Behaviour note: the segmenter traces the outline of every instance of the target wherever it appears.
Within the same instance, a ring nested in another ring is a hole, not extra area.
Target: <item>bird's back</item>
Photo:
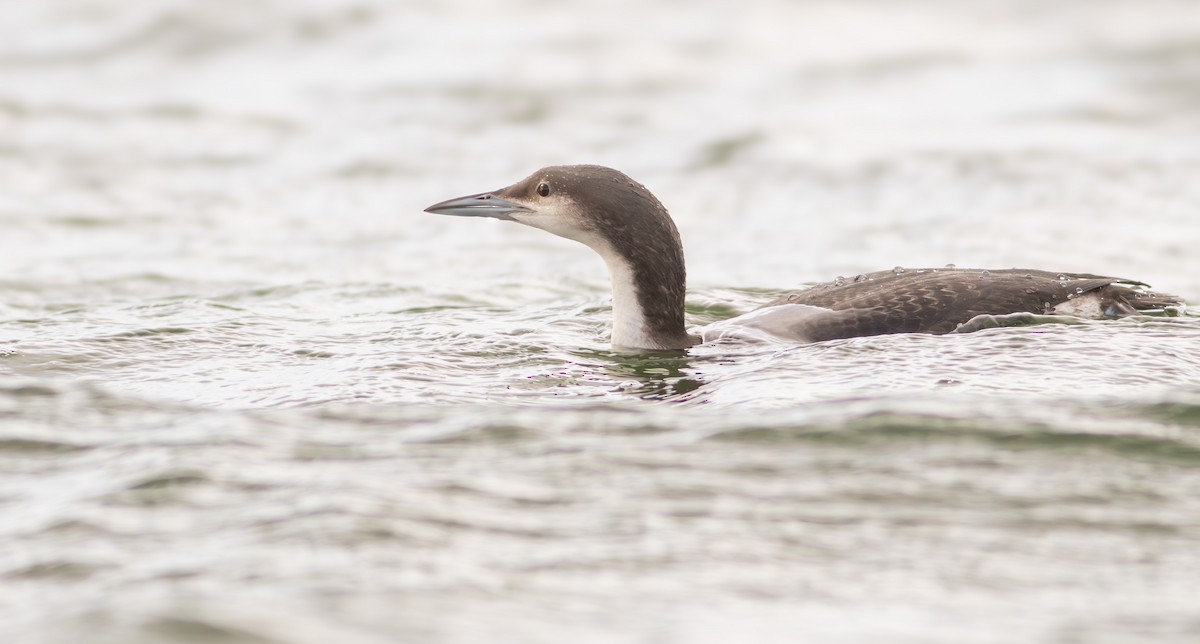
[[[1113,317],[1180,304],[1178,298],[1145,290],[1142,283],[1121,278],[1020,269],[991,270],[950,268],[932,269],[898,269],[864,274],[815,285],[768,303],[765,307],[798,304],[829,309],[840,313],[813,318],[804,332],[811,340],[820,340],[894,333],[947,333],[978,315],[1002,315],[1025,312],[1039,314],[1083,314],[1078,311],[1094,309],[1098,315]]]

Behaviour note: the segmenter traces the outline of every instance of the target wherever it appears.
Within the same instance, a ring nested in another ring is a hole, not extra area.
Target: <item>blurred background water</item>
[[[607,351],[608,281],[602,264],[588,249],[521,226],[429,216],[421,208],[443,198],[504,186],[547,164],[600,162],[641,180],[673,211],[689,254],[689,321],[699,325],[739,313],[801,284],[895,266],[1017,266],[1129,276],[1197,301],[1200,273],[1200,12],[1190,0],[1004,1],[495,2],[72,0],[0,5],[0,637],[9,642],[1195,642],[1200,635],[1200,326],[1194,316],[998,329],[960,336],[888,336],[791,347],[698,347],[685,356],[627,356]]]

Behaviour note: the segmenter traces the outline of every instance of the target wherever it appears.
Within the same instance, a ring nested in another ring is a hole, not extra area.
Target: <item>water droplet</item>
[[[1067,295],[1067,299],[1070,300],[1074,298],[1076,294],[1074,293],[1068,293]]]
[[[855,276],[853,281],[856,283],[864,281],[867,279],[867,276],[863,274],[859,274]]]
[[[1060,281],[1069,281],[1070,277],[1065,274],[1059,274],[1057,279]]]
[[[1051,308],[1051,304],[1048,302],[1043,302],[1043,305],[1044,309],[1048,310]]]
[[[1026,288],[1025,291],[1028,294],[1032,294],[1036,293],[1036,289],[1031,287],[1030,288]]]
[[[1082,287],[1076,287],[1075,291],[1077,295],[1078,294],[1082,294],[1084,291]]]
[[[1028,273],[1023,276],[1027,279],[1033,279],[1033,275],[1029,273]]]
[[[897,275],[901,274],[905,272],[905,269],[901,266],[895,266],[892,272]]]
[[[957,267],[955,264],[951,263],[945,265],[945,268],[950,269],[956,269]]]
[[[986,269],[985,269],[981,272],[981,276],[989,276],[991,275],[991,271]]]
[[[922,274],[926,272],[926,270],[924,269],[919,269],[916,271],[918,274]]]
[[[835,286],[843,286],[845,282],[845,278],[844,277],[839,275],[835,278],[834,282],[833,282]]]

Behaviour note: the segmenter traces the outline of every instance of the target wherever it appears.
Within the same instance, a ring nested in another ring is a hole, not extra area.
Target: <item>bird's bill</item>
[[[497,196],[492,192],[486,192],[447,200],[427,207],[425,211],[430,213],[455,216],[484,217],[506,220],[512,220],[511,214],[518,212],[531,212],[530,208]]]

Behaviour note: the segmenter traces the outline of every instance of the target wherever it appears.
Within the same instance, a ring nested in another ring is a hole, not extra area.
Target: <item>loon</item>
[[[676,350],[726,337],[726,329],[746,328],[780,341],[808,342],[896,333],[944,333],[981,328],[967,323],[992,316],[1047,314],[1083,317],[1118,317],[1183,304],[1176,296],[1149,291],[1143,282],[1099,275],[1018,269],[991,270],[959,268],[885,270],[819,284],[769,302],[757,310],[692,334],[685,328],[685,264],[679,232],[665,208],[649,190],[618,170],[592,165],[546,167],[508,187],[444,201],[425,208],[427,213],[492,218],[524,224],[585,244],[600,255],[610,272],[613,296],[611,345],[615,348],[642,350]]]

